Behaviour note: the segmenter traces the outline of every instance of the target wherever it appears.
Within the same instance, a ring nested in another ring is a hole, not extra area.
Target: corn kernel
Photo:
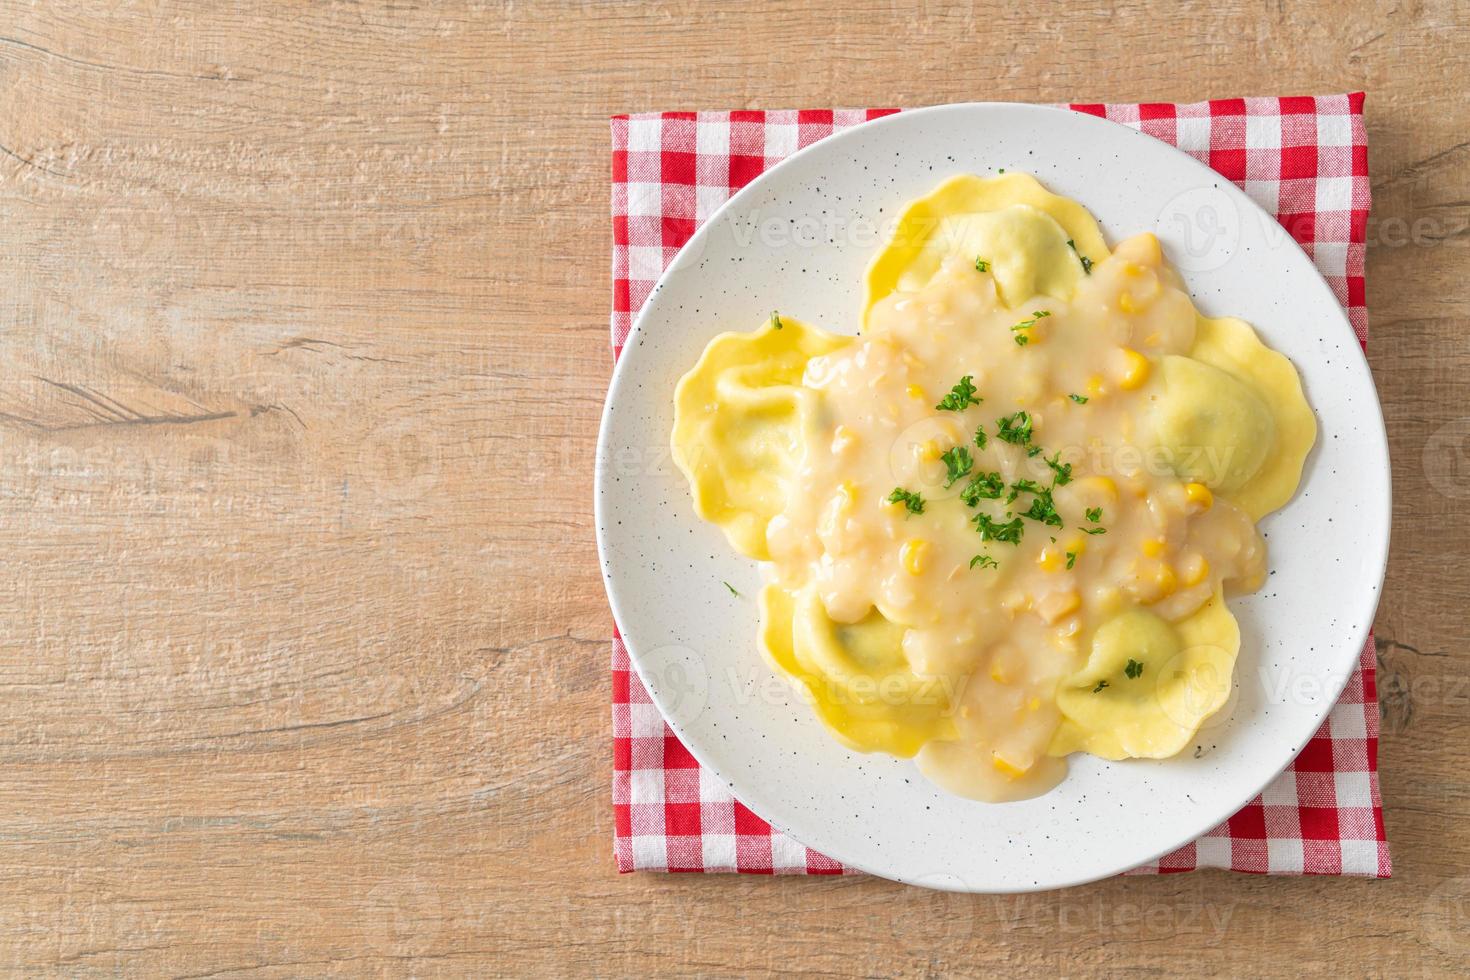
[[[1124,275],[1130,277],[1136,277],[1142,274],[1142,269],[1136,262],[1128,261],[1122,264],[1121,270]]]
[[[1183,581],[1186,586],[1194,586],[1205,580],[1210,568],[1208,561],[1201,555],[1194,555],[1184,569]]]
[[[999,662],[992,662],[989,673],[992,680],[1000,684],[1009,684],[1009,676],[1002,666]]]
[[[1124,348],[1125,367],[1119,382],[1120,387],[1126,390],[1134,390],[1140,387],[1147,381],[1150,371],[1150,363],[1145,356],[1129,348]]]
[[[911,575],[917,576],[923,572],[927,564],[927,554],[929,550],[929,544],[926,540],[914,538],[905,542],[901,549],[900,561],[904,569]]]
[[[1086,381],[1086,387],[1089,395],[1094,396],[1102,395],[1105,391],[1102,377],[1099,375],[1093,375]]]
[[[1149,538],[1143,540],[1140,545],[1141,549],[1145,555],[1156,558],[1163,554],[1166,544],[1165,540],[1160,538]]]
[[[1161,599],[1173,594],[1178,590],[1178,580],[1174,569],[1166,563],[1160,563],[1159,567],[1155,574],[1155,581],[1159,589]]]
[[[1055,545],[1048,545],[1039,553],[1036,560],[1039,567],[1045,571],[1052,572],[1058,571],[1063,567],[1065,560],[1064,551]]]
[[[923,443],[919,444],[918,453],[920,459],[926,461],[938,461],[943,454],[935,440],[928,440]]]
[[[1162,339],[1160,334],[1157,331],[1148,335],[1144,340],[1145,345],[1151,347],[1156,347],[1160,345]]]
[[[909,384],[906,388],[906,394],[911,398],[917,400],[925,400],[926,396],[925,389],[921,386],[917,384]]]
[[[998,754],[993,752],[993,764],[996,769],[1007,776],[1013,779],[1021,777],[1026,774],[1026,769],[1015,765]]]
[[[848,426],[839,424],[835,428],[832,443],[832,452],[839,455],[857,443],[858,438],[856,433]]]
[[[1027,703],[1027,709],[1034,712],[1040,709],[1041,702],[1039,697],[1032,697]]]
[[[1121,312],[1126,313],[1133,313],[1137,311],[1137,307],[1133,300],[1132,296],[1127,292],[1122,292],[1118,298],[1118,307]]]
[[[1086,551],[1087,543],[1087,538],[1082,536],[1076,536],[1064,543],[1065,551],[1079,557]]]
[[[1208,487],[1198,482],[1190,482],[1184,486],[1186,498],[1201,510],[1207,510],[1213,505],[1213,495]]]
[[[1079,487],[1084,486],[1091,487],[1113,500],[1117,500],[1118,496],[1117,486],[1114,480],[1105,476],[1092,476],[1079,482]]]
[[[1052,624],[1080,608],[1081,601],[1080,596],[1075,590],[1050,594],[1042,601],[1037,611],[1043,620],[1048,624]]]

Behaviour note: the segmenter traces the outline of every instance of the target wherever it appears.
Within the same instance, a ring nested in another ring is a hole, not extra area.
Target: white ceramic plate
[[[694,756],[756,812],[803,843],[855,868],[902,881],[955,890],[1007,893],[1089,882],[1148,862],[1214,827],[1255,795],[1293,758],[1320,724],[1351,674],[1373,617],[1387,554],[1391,494],[1385,432],[1371,376],[1344,313],[1313,264],[1273,219],[1208,167],[1159,141],[1101,119],[1063,110],[1011,104],[964,104],[905,112],[836,135],[790,157],[737,194],[706,223],[666,273],[635,324],[612,379],[598,444],[596,514],[606,590],[634,664],[656,703]],[[774,308],[835,331],[856,331],[864,270],[896,211],[952,174],[1029,171],[1055,192],[1079,200],[1098,218],[1109,241],[1153,229],[1205,314],[1243,316],[1298,367],[1321,428],[1296,499],[1264,524],[1272,573],[1260,593],[1231,601],[1244,635],[1234,698],[1196,738],[1198,758],[1114,763],[1078,754],[1061,786],[1038,799],[992,806],[946,795],[918,775],[911,762],[851,752],[839,746],[786,684],[773,676],[756,649],[758,569],[732,551],[717,528],[699,521],[668,451],[674,385],[719,331],[755,329]]]

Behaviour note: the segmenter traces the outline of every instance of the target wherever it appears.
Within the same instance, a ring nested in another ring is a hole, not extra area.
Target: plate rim
[[[675,713],[664,706],[657,684],[650,684],[639,655],[626,640],[610,565],[605,529],[608,525],[607,482],[610,410],[629,374],[627,353],[644,329],[653,299],[671,279],[686,271],[679,256],[700,253],[698,246],[728,211],[737,210],[784,169],[821,147],[828,151],[860,132],[909,124],[916,117],[983,109],[1023,110],[1087,120],[1082,124],[1110,126],[1152,141],[1186,167],[1193,168],[1257,219],[1279,227],[1279,221],[1232,181],[1178,147],[1125,124],[1060,105],[996,101],[973,101],[933,105],[890,113],[834,133],[792,153],[757,176],[711,212],[660,273],[632,323],[615,362],[603,403],[594,455],[593,509],[600,572],[617,633],[623,638],[629,660],[661,716],[695,760],[734,792],[734,784],[688,736]],[[1381,546],[1366,568],[1377,568],[1368,581],[1374,583],[1370,608],[1351,617],[1350,646],[1354,653],[1330,678],[1309,733],[1281,765],[1271,770],[1220,819],[1227,819],[1255,798],[1292,763],[1337,704],[1356,667],[1359,654],[1371,632],[1383,589],[1392,534],[1392,481],[1391,458],[1382,406],[1363,343],[1359,342],[1345,310],[1314,261],[1290,233],[1282,241],[1306,261],[1315,287],[1326,295],[1333,318],[1351,340],[1353,370],[1363,373],[1372,408],[1363,436],[1379,448],[1385,464],[1382,500],[1378,501],[1373,526],[1380,529]],[[980,894],[1019,894],[1073,887],[1112,877],[1154,861],[1207,833],[1218,820],[1174,838],[1141,861],[1060,881],[992,888],[965,882],[917,880],[889,871],[874,870],[862,861],[840,856],[806,832],[792,833],[762,812],[757,815],[797,843],[865,874],[936,890]],[[1282,511],[1296,501],[1296,493]]]

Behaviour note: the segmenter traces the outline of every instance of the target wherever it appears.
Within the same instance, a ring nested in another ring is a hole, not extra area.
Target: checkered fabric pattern
[[[1369,187],[1362,93],[1319,97],[1229,99],[1189,104],[1072,104],[1070,108],[1132,126],[1186,151],[1234,182],[1277,219],[1312,257],[1344,307],[1361,343],[1367,340],[1364,276]],[[898,110],[894,109],[651,113],[612,118],[613,307],[611,325],[615,357],[660,274],[702,221],[743,185],[793,152],[836,132]],[[1377,776],[1378,714],[1372,637],[1338,703],[1291,766],[1242,811],[1194,842],[1129,874],[1168,873],[1209,867],[1270,874],[1343,874],[1388,877],[1391,869]],[[668,728],[633,671],[621,638],[613,638],[613,679],[615,854],[619,870],[820,874],[844,874],[842,865],[786,837],[732,797],[724,785],[703,770]]]

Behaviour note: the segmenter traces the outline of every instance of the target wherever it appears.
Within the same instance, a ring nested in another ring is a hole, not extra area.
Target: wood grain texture
[[[1247,975],[1459,973],[1470,956],[1467,736],[1470,546],[1470,232],[1470,13],[1454,0],[1412,0],[1351,11],[1342,2],[1138,4],[664,3],[29,3],[0,1],[0,750],[0,967],[9,971],[192,976],[859,973],[877,975],[1219,971]],[[1375,203],[1369,266],[1372,362],[1389,422],[1396,494],[1393,551],[1379,628],[1384,696],[1383,785],[1398,877],[1391,881],[1259,879],[1215,873],[1113,881],[1020,899],[938,895],[869,879],[815,880],[615,875],[610,844],[607,630],[590,514],[593,442],[608,375],[608,114],[653,109],[925,104],[959,100],[1175,100],[1366,89]]]

